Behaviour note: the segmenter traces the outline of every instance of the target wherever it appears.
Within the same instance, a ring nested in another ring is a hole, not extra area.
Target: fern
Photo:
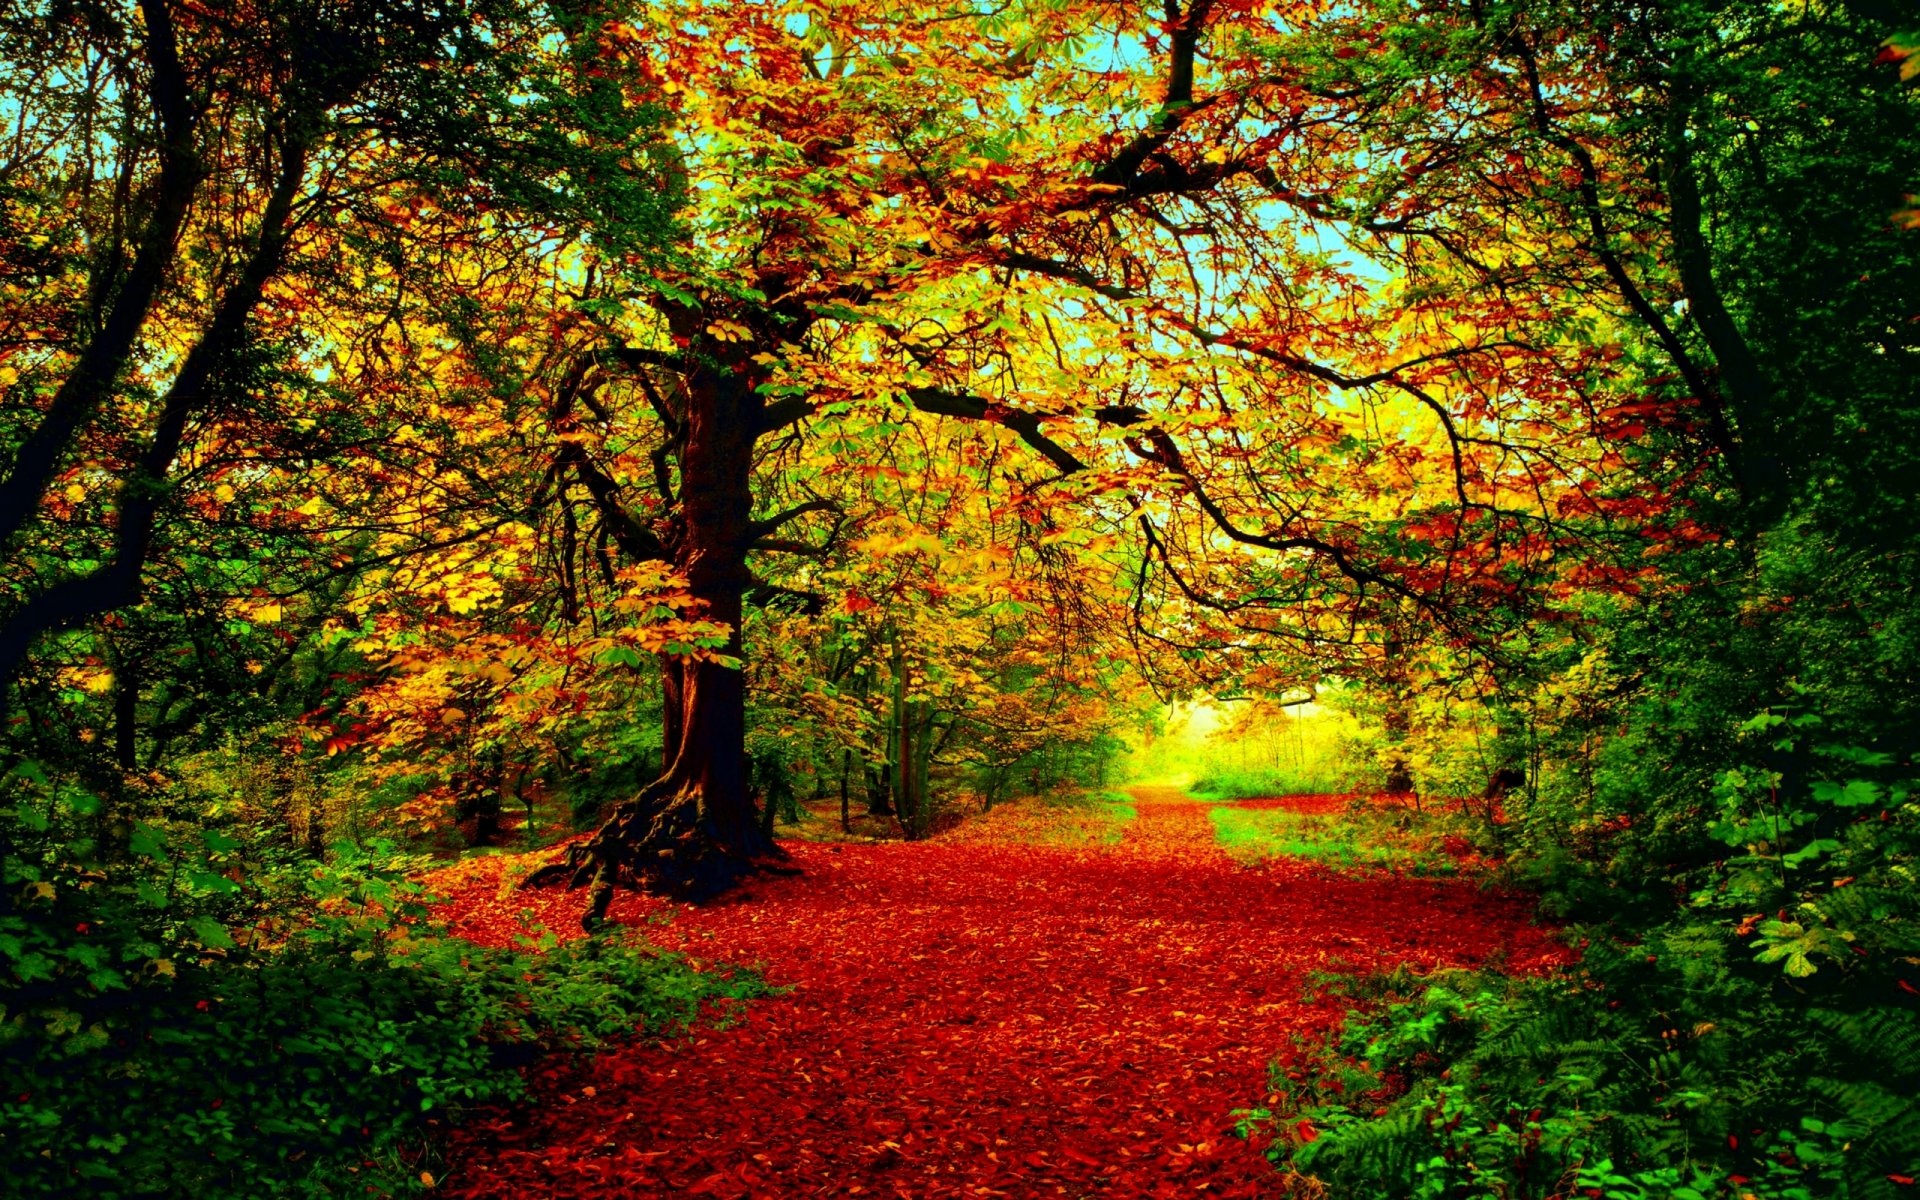
[[[1404,1106],[1384,1118],[1335,1126],[1301,1148],[1294,1156],[1294,1164],[1303,1171],[1314,1171],[1322,1162],[1333,1168],[1330,1173],[1344,1184],[1364,1186],[1364,1180],[1385,1181],[1410,1179],[1414,1159],[1429,1148],[1429,1131],[1423,1110],[1417,1106]]]
[[[1920,1016],[1910,1010],[1872,1009],[1859,1012],[1845,1012],[1828,1009],[1810,1009],[1806,1015],[1809,1023],[1829,1036],[1835,1046],[1879,1076],[1890,1074],[1902,1078],[1920,1077]]]

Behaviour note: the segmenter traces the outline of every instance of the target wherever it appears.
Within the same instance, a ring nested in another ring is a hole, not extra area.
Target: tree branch
[[[1086,469],[1086,464],[1046,435],[1040,428],[1042,414],[992,404],[979,397],[937,388],[922,387],[909,389],[906,396],[916,409],[927,413],[1000,424],[1019,434],[1023,441],[1047,458],[1065,474],[1072,474]]]
[[[53,397],[45,414],[21,443],[0,486],[0,552],[37,512],[47,486],[80,430],[102,404],[128,361],[176,254],[178,235],[205,171],[195,145],[198,117],[183,69],[167,0],[143,0],[141,5],[150,78],[151,99],[160,121],[161,157],[149,218],[132,262],[104,320]]]
[[[775,515],[749,523],[745,537],[751,542],[767,537],[792,520],[812,512],[829,512],[840,514],[843,510],[836,501],[821,498],[809,500],[793,506]]]
[[[1587,148],[1555,124],[1548,107],[1536,57],[1524,38],[1516,32],[1510,39],[1527,80],[1532,122],[1540,135],[1572,158],[1579,176],[1580,207],[1587,221],[1589,246],[1633,315],[1653,334],[1709,417],[1709,435],[1731,468],[1736,484],[1744,490],[1739,449],[1726,422],[1720,393],[1688,351],[1673,327],[1641,291],[1612,245],[1599,194],[1599,169]]]
[[[1092,173],[1095,184],[1126,189],[1136,183],[1146,162],[1165,146],[1183,122],[1197,110],[1193,95],[1195,54],[1213,0],[1195,0],[1183,14],[1176,0],[1165,0],[1164,15],[1170,43],[1166,92],[1161,105],[1145,129]]]
[[[44,633],[64,628],[137,602],[159,512],[171,490],[167,477],[184,441],[188,420],[211,402],[218,379],[246,344],[246,326],[280,264],[293,231],[292,210],[304,178],[310,145],[298,137],[288,137],[282,146],[280,170],[265,204],[256,241],[235,282],[221,297],[204,335],[189,351],[164,398],[154,435],[118,491],[114,550],[108,560],[92,571],[63,579],[30,598],[0,626],[0,690],[10,685],[35,640]]]

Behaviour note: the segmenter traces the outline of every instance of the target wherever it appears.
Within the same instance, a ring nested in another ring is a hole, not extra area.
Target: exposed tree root
[[[581,924],[589,933],[604,925],[616,888],[622,885],[693,902],[717,897],[756,873],[796,873],[775,864],[789,856],[749,819],[726,831],[702,812],[697,791],[680,789],[670,792],[665,781],[618,805],[588,840],[571,845],[562,857],[535,870],[520,885],[527,889],[563,882],[567,890],[589,887],[590,904]]]

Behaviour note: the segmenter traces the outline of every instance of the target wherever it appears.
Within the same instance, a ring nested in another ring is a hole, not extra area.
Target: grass
[[[1302,770],[1282,767],[1216,768],[1203,773],[1189,789],[1189,794],[1203,800],[1229,800],[1292,795],[1341,793],[1350,790],[1354,783],[1350,772],[1342,772],[1329,765]]]
[[[1088,794],[1097,804],[1102,805],[1104,814],[1111,825],[1104,840],[1110,844],[1119,842],[1124,834],[1124,826],[1137,820],[1137,810],[1130,795],[1123,791],[1109,791]]]
[[[1300,858],[1342,868],[1369,867],[1425,876],[1445,876],[1459,873],[1462,861],[1445,848],[1451,835],[1454,845],[1463,845],[1451,820],[1445,815],[1376,807],[1360,800],[1343,812],[1314,814],[1275,809],[1246,809],[1218,803],[1209,810],[1217,841],[1231,856],[1249,863],[1275,857]]]

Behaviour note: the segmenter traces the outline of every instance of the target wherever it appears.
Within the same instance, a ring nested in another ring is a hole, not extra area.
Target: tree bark
[[[205,172],[195,140],[200,116],[183,69],[169,5],[161,0],[146,0],[141,6],[145,32],[143,50],[149,62],[153,110],[159,115],[159,172],[145,203],[151,207],[130,266],[123,276],[95,336],[89,341],[40,420],[24,438],[0,482],[0,552],[5,550],[16,533],[34,518],[49,483],[83,425],[98,412],[131,357],[178,251],[178,236]]]
[[[122,772],[131,773],[138,769],[137,746],[138,724],[138,709],[140,697],[140,675],[137,667],[123,653],[119,658],[115,678],[115,713],[114,728],[115,762]]]
[[[853,753],[849,750],[843,749],[839,788],[841,824],[844,832],[851,833],[849,789],[849,779]]]
[[[533,887],[565,876],[569,887],[590,885],[590,903],[583,924],[591,930],[603,924],[618,883],[650,884],[696,900],[722,892],[779,850],[759,829],[748,785],[745,745],[745,680],[739,666],[710,660],[662,659],[664,773],[637,796],[616,805],[600,828],[564,860],[532,873],[526,884]],[[699,617],[725,624],[732,632],[723,652],[737,663],[742,653],[740,630],[750,573],[747,562],[751,520],[751,467],[761,402],[743,373],[703,369],[689,374],[681,444],[679,503],[663,541],[677,570],[685,577]]]
[[[1386,696],[1383,724],[1389,747],[1384,791],[1390,795],[1408,797],[1415,810],[1420,806],[1409,764],[1406,745],[1411,729],[1410,699],[1404,663],[1404,647],[1397,634],[1389,635],[1384,649],[1383,680]]]

